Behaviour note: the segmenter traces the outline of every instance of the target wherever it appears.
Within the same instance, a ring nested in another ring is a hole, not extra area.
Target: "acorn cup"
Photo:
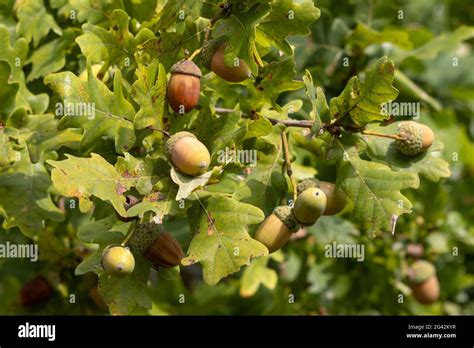
[[[205,145],[198,140],[194,134],[187,132],[178,132],[171,136],[167,141],[166,146],[172,163],[181,173],[193,176],[201,175],[207,171],[211,160],[209,152]]]
[[[102,266],[106,273],[111,275],[120,277],[130,275],[133,271],[135,267],[135,261],[134,257],[132,253],[128,247],[118,246],[110,246],[105,248],[102,254]]]
[[[168,102],[174,111],[181,114],[191,111],[198,103],[200,92],[200,80],[202,74],[198,66],[190,60],[181,60],[173,65],[171,69],[171,76],[168,83],[167,94],[167,98]]]
[[[226,66],[224,59],[224,52],[228,44],[223,38],[217,38],[205,42],[202,48],[201,55],[201,59],[204,66],[211,70],[217,75],[223,79],[230,82],[241,82],[252,76],[250,70],[246,62],[239,58],[235,60],[235,64],[232,66]]]
[[[322,190],[326,196],[327,201],[325,209],[323,215],[335,215],[343,210],[347,203],[347,196],[340,188],[336,188],[336,185],[332,183],[324,181],[320,181],[315,178],[311,178],[301,181],[297,186],[297,192],[299,196],[304,190],[312,187],[316,187]]]
[[[434,134],[432,130],[427,126],[413,121],[405,121],[399,123],[398,127],[398,131],[396,135],[400,138],[395,141],[396,148],[401,152],[406,155],[413,156],[417,154],[427,150],[432,144],[434,140]]]
[[[439,282],[436,274],[436,270],[433,264],[425,260],[419,260],[414,262],[408,272],[408,276],[413,295],[419,303],[427,305],[434,303],[439,298],[440,290]]]
[[[169,268],[177,266],[180,264],[184,254],[180,244],[172,235],[164,230],[161,226],[154,223],[145,223],[137,226],[131,239],[129,244],[132,249],[138,253],[142,254],[153,266],[157,271],[160,267]]]
[[[44,303],[49,300],[53,292],[52,288],[48,281],[42,276],[38,276],[25,283],[20,291],[20,301],[21,305],[25,307],[29,307]]]
[[[292,233],[296,232],[300,229],[300,225],[293,215],[289,206],[279,206],[274,209],[274,212],[263,221],[256,232],[254,238],[266,246],[270,254],[281,248],[287,243]]]
[[[325,193],[321,189],[313,187],[314,188],[309,188],[302,192],[297,198],[292,209],[292,212],[294,216],[299,223],[304,226],[313,225],[325,211],[327,203],[327,199]]]

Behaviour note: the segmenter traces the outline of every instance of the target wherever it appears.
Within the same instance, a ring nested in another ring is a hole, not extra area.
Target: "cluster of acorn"
[[[190,60],[184,59],[174,64],[171,68],[171,76],[168,83],[167,92],[167,101],[175,112],[182,114],[189,112],[197,105],[200,93],[200,79],[202,75],[201,71],[197,65]],[[239,58],[234,66],[229,66],[225,64],[224,57],[224,51],[229,44],[221,38],[210,40],[205,42],[201,50],[201,58],[202,64],[224,80],[231,82],[241,82],[251,76],[248,66],[245,62]]]
[[[179,265],[183,256],[183,251],[179,242],[169,233],[164,230],[161,226],[154,223],[137,224],[128,245],[129,246],[119,245],[110,246],[104,249],[102,256],[102,267],[108,274],[116,276],[123,276],[130,275],[135,270],[135,259],[133,253],[140,254],[156,269],[174,267]]]
[[[271,215],[266,218],[259,227],[256,232],[254,238],[266,246],[270,253],[274,252],[284,246],[290,238],[292,233],[296,232],[303,226],[309,226],[314,224],[323,215],[333,215],[342,211],[346,204],[346,194],[332,183],[318,180],[314,178],[310,178],[302,181],[297,186],[297,198],[292,208],[286,205],[276,207]]]

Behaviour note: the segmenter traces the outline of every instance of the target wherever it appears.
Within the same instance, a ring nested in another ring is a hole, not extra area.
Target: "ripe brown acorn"
[[[214,72],[217,75],[223,79],[230,82],[241,82],[250,77],[251,73],[246,61],[236,57],[234,66],[226,66],[224,59],[224,53],[228,43],[222,38],[213,39],[206,42],[203,46],[201,53],[202,64]]]
[[[434,303],[439,298],[440,290],[439,282],[436,274],[436,270],[433,264],[425,260],[417,260],[411,267],[408,272],[408,275],[413,295],[419,303],[428,305]]]
[[[51,286],[47,280],[42,276],[37,276],[26,283],[22,288],[20,292],[20,301],[23,307],[28,307],[40,304],[45,302],[51,297],[53,290]]]
[[[178,266],[183,258],[183,251],[178,241],[169,233],[164,230],[161,226],[154,223],[145,223],[137,226],[130,241],[130,247],[135,251],[142,254],[153,266],[156,270],[160,267],[168,268]]]
[[[280,206],[275,208],[273,213],[266,218],[261,224],[255,234],[254,238],[266,246],[270,253],[272,253],[285,245],[288,241],[292,233],[293,233],[299,230],[300,226],[294,217],[289,206]]]
[[[169,153],[171,161],[176,168],[182,173],[192,176],[200,175],[206,172],[210,164],[211,158],[208,150],[203,143],[198,140],[194,134],[187,132],[178,132],[171,136],[166,143],[168,153]]]
[[[200,80],[202,73],[196,64],[189,60],[181,60],[172,66],[171,71],[171,76],[168,83],[167,94],[167,98],[168,102],[174,111],[181,114],[191,111],[198,103],[200,91]]]

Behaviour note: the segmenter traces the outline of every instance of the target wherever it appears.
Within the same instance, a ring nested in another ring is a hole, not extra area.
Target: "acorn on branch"
[[[168,102],[174,111],[181,114],[191,111],[198,103],[200,92],[200,80],[202,74],[198,66],[190,60],[185,59],[174,64],[171,68],[171,76],[168,83],[167,94],[167,98]]]
[[[135,260],[133,255],[128,247],[118,246],[110,246],[103,250],[102,257],[102,266],[106,273],[116,276],[125,276],[130,275],[133,271],[135,267]]]
[[[241,82],[250,77],[251,75],[250,69],[245,61],[236,57],[232,66],[225,65],[224,53],[229,44],[222,38],[217,38],[205,42],[201,51],[201,59],[204,66],[212,71],[217,75],[223,79],[230,82]]]
[[[326,196],[327,203],[323,215],[333,215],[338,213],[343,210],[347,203],[347,199],[346,195],[340,188],[336,188],[336,185],[332,183],[324,181],[320,181],[315,178],[310,178],[301,181],[297,186],[297,192],[299,196],[306,189],[314,187],[319,188],[323,191]]]
[[[254,238],[266,246],[270,253],[272,253],[285,245],[289,239],[292,233],[296,232],[300,229],[300,225],[293,215],[289,206],[279,206],[274,209],[274,212],[263,221],[256,232]]]
[[[322,190],[318,188],[313,187],[305,190],[298,196],[296,200],[292,209],[292,212],[294,216],[299,223],[304,226],[313,225],[325,211],[327,203],[327,199],[325,194]]]
[[[198,140],[194,134],[184,131],[182,132],[177,132],[168,139],[166,145],[172,163],[181,173],[193,176],[201,175],[206,172],[210,164],[211,158],[208,150],[203,143]]]
[[[395,142],[396,148],[401,152],[406,155],[413,156],[428,149],[432,144],[434,140],[434,134],[432,130],[427,126],[413,121],[405,121],[399,123],[398,127],[398,131],[396,135],[398,138]]]
[[[428,305],[434,303],[439,298],[440,290],[439,282],[436,274],[436,270],[433,264],[425,260],[419,260],[414,262],[408,272],[408,276],[413,295],[419,303]]]
[[[20,291],[20,301],[21,305],[25,307],[29,307],[43,303],[47,301],[51,297],[53,290],[49,282],[42,276],[37,276],[24,284]]]
[[[160,267],[167,268],[178,266],[180,264],[184,254],[180,244],[172,235],[164,230],[161,226],[154,223],[145,223],[137,226],[131,239],[129,244],[132,249],[138,253],[142,254],[153,266],[155,269],[159,269]]]

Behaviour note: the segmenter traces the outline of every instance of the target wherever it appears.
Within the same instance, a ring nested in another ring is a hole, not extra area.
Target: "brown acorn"
[[[169,233],[164,230],[161,226],[154,223],[145,223],[137,226],[130,241],[130,245],[131,249],[143,255],[153,266],[156,270],[160,267],[168,268],[178,266],[183,258],[183,251],[178,241]]]
[[[250,69],[245,61],[239,58],[235,60],[235,64],[232,66],[227,66],[224,61],[224,52],[228,44],[221,36],[220,38],[209,40],[203,46],[201,53],[201,58],[203,65],[210,69],[217,75],[223,79],[230,82],[241,82],[250,77],[251,75]]]
[[[436,275],[436,270],[433,264],[425,260],[419,260],[414,262],[408,272],[408,276],[413,295],[419,303],[428,305],[434,303],[439,298],[440,292],[440,288],[438,279]]]
[[[181,60],[172,66],[171,71],[171,76],[168,83],[167,94],[167,98],[168,102],[174,111],[181,114],[191,111],[198,103],[200,91],[200,79],[202,75],[200,70],[196,64],[189,60]]]
[[[185,131],[176,133],[169,138],[166,144],[167,150],[170,156],[171,161],[176,168],[182,173],[193,176],[201,175],[207,171],[211,161],[210,154],[208,150],[203,143],[202,143],[191,133]]]
[[[51,297],[53,290],[51,286],[47,280],[42,276],[38,276],[25,283],[20,292],[20,301],[23,307],[29,307],[43,303],[47,301]]]
[[[273,213],[266,218],[261,224],[255,234],[254,238],[266,246],[270,253],[272,253],[285,245],[293,233],[299,230],[300,226],[294,217],[289,206],[280,206],[275,208]]]

